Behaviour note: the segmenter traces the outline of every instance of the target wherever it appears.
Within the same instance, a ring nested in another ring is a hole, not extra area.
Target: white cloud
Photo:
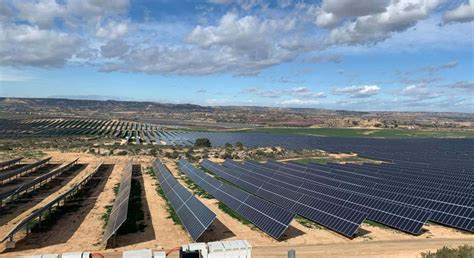
[[[474,2],[473,0],[469,0],[469,2],[468,3],[464,3],[455,9],[448,11],[444,14],[443,19],[444,23],[463,22],[467,22],[474,21]]]
[[[224,5],[235,4],[237,5],[244,10],[248,11],[249,10],[255,7],[259,6],[263,8],[265,8],[269,5],[268,4],[265,0],[208,0],[208,2],[216,4]]]
[[[320,103],[321,102],[317,100],[307,99],[300,99],[294,98],[296,99],[290,99],[279,102],[278,103],[279,105],[288,106],[301,106],[316,105]]]
[[[266,47],[271,47],[273,38],[276,33],[290,31],[294,26],[295,20],[291,19],[274,20],[270,19],[261,20],[254,16],[247,16],[240,18],[234,13],[226,13],[220,20],[218,26],[209,26],[205,27],[197,26],[190,34],[187,38],[188,42],[202,47],[219,46],[227,46],[239,51],[254,50],[264,51]]]
[[[322,7],[310,6],[308,12],[313,14],[316,18],[315,21],[316,25],[323,27],[331,27],[335,25],[345,18],[352,17],[364,16],[379,13],[385,11],[387,6],[391,2],[388,0],[324,0],[320,6]]]
[[[35,1],[29,0],[24,1],[17,1],[15,6],[18,10],[18,16],[21,18],[26,20],[32,24],[37,25],[40,29],[51,28],[55,18],[64,16],[67,8],[63,5],[58,4],[55,0],[39,0]]]
[[[366,98],[375,95],[379,93],[381,88],[379,86],[375,85],[362,85],[360,86],[351,86],[342,88],[338,88],[334,89],[333,93],[336,95],[346,95],[352,98]]]
[[[125,54],[129,49],[129,47],[124,41],[120,39],[115,39],[117,40],[112,40],[100,48],[102,57],[108,58],[112,58],[121,56]]]
[[[255,87],[251,87],[253,88],[248,88],[244,89],[241,93],[260,97],[269,98],[278,98],[286,96],[290,96],[295,97],[301,99],[309,99],[324,98],[327,96],[322,92],[316,92],[311,90],[306,87],[296,87],[288,89],[272,89],[268,90]]]
[[[460,81],[446,85],[442,86],[445,87],[453,89],[457,89],[462,90],[468,92],[474,92],[474,81]]]
[[[37,26],[19,25],[3,26],[0,30],[0,64],[7,65],[22,65],[29,66],[56,67],[64,65],[67,59],[73,56],[80,47],[81,41],[79,38],[60,32],[39,29]]]
[[[227,13],[220,20],[216,26],[197,26],[186,38],[187,45],[179,45],[175,47],[167,47],[156,45],[141,48],[135,47],[125,58],[125,63],[119,70],[129,70],[150,73],[203,75],[228,72],[239,75],[256,75],[264,68],[294,59],[300,52],[279,47],[279,35],[293,29],[294,19],[288,19],[277,20],[271,19],[260,19],[254,16],[247,16],[240,18],[234,13]]]
[[[360,44],[381,41],[390,37],[393,33],[403,31],[415,25],[418,21],[427,17],[430,12],[440,4],[443,0],[393,0],[384,12],[375,14],[357,17],[355,21],[347,23],[340,27],[336,28],[331,31],[327,40],[327,44]]]
[[[411,85],[406,87],[401,90],[400,95],[406,96],[414,99],[421,100],[431,99],[439,97],[443,95],[441,93],[430,90],[426,85]]]
[[[128,31],[128,22],[109,21],[108,23],[103,26],[99,26],[97,27],[96,36],[101,38],[112,39],[116,39],[120,38],[125,35]]]

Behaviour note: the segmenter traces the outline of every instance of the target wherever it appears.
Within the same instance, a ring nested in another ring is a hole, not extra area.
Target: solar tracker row
[[[239,171],[229,169],[218,165],[208,160],[204,160],[201,164],[202,166],[218,176],[228,181],[237,185],[248,192],[288,209],[293,212],[310,220],[333,230],[348,237],[353,237],[358,231],[360,225],[368,215],[364,212],[362,212],[335,204],[326,199],[318,198],[300,193],[271,183],[267,180],[261,180],[255,177],[247,176]]]
[[[107,222],[102,241],[106,244],[110,238],[115,234],[120,227],[127,219],[128,207],[129,200],[131,187],[132,171],[132,164],[130,160],[124,167],[122,177],[119,184],[119,189],[110,214],[109,218]]]
[[[87,176],[78,183],[68,190],[51,201],[40,208],[36,210],[27,217],[20,222],[3,237],[0,242],[4,243],[7,239],[12,240],[14,235],[24,228],[28,229],[29,224],[37,218],[39,218],[47,212],[51,212],[51,209],[59,206],[70,198],[77,194],[90,180],[99,170],[103,163],[101,163]]]
[[[186,160],[180,160],[178,164],[181,171],[185,174],[198,185],[218,200],[226,205],[231,209],[252,223],[263,231],[276,239],[280,237],[288,227],[295,215],[295,214],[272,203],[243,191],[233,186],[224,183],[208,175],[202,171],[196,168]]]
[[[48,158],[32,163],[16,169],[4,172],[0,174],[0,182],[2,182],[6,180],[10,180],[12,179],[20,176],[27,173],[32,172],[37,169],[44,165],[46,165],[51,159],[51,157],[48,157]]]
[[[0,169],[3,169],[15,164],[19,162],[24,158],[21,157],[19,158],[17,158],[1,162],[0,163]]]
[[[303,165],[297,165],[297,169],[294,164],[285,164],[277,162],[269,162],[263,166],[269,166],[275,168],[279,168],[278,172],[283,173],[291,177],[303,178],[307,181],[312,183],[332,186],[340,189],[346,192],[355,192],[361,195],[397,203],[405,206],[409,206],[420,209],[426,210],[432,213],[430,220],[438,223],[472,232],[474,228],[474,214],[472,198],[460,196],[458,197],[452,197],[440,198],[435,190],[431,196],[414,196],[407,194],[407,190],[402,189],[396,190],[388,190],[384,187],[378,187],[369,188],[347,181],[337,180],[325,177],[312,177],[310,170],[304,171],[298,167],[308,167]]]
[[[173,207],[173,208],[193,240],[195,241],[204,233],[217,216],[215,214],[188,191],[175,179],[167,168],[157,159],[154,163],[154,169],[156,176],[165,195]]]
[[[425,198],[432,198],[436,200],[445,201],[446,198],[451,199],[454,197],[467,196],[466,189],[462,188],[456,188],[449,186],[444,187],[444,185],[424,183],[422,182],[417,183],[411,180],[406,180],[402,178],[388,178],[381,176],[370,174],[367,170],[345,167],[345,165],[337,164],[330,164],[324,165],[312,163],[303,166],[299,163],[289,161],[287,167],[296,169],[301,171],[308,172],[308,177],[313,177],[317,178],[319,176],[340,180],[353,183],[369,188],[379,187],[389,191],[398,191],[403,190],[404,193]],[[277,165],[280,163],[275,163],[273,164]],[[433,194],[435,190],[436,195]]]
[[[44,184],[68,170],[70,169],[77,163],[78,159],[77,159],[64,166],[54,170],[34,179],[15,188],[0,194],[0,206],[2,206],[6,203],[14,198],[26,193],[31,189],[35,190],[37,186],[41,187]]]
[[[283,189],[292,189],[300,193],[315,197],[323,198],[329,202],[351,209],[367,213],[367,218],[373,221],[407,232],[414,234],[419,234],[424,224],[430,216],[430,213],[422,210],[404,206],[393,203],[375,199],[366,196],[362,196],[355,192],[345,192],[340,190],[335,187],[314,184],[301,178],[290,177],[275,170],[270,168],[261,167],[255,164],[245,163],[247,164],[240,164],[227,160],[224,165],[248,174],[261,176],[262,180],[267,180],[276,184],[280,184]]]

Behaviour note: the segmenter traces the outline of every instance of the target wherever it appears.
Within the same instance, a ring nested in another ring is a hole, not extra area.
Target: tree
[[[238,142],[237,141],[236,146],[238,149],[242,150],[244,146],[242,142]]]
[[[234,146],[230,143],[226,143],[225,146],[226,149],[232,149],[233,147]]]
[[[211,143],[209,139],[207,138],[200,138],[196,139],[196,140],[194,144],[195,147],[211,147]]]

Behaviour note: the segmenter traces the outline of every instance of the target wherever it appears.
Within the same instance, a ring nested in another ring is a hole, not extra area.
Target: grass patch
[[[206,191],[196,184],[183,173],[181,174],[181,178],[183,181],[187,186],[193,193],[193,194],[203,198],[209,199],[213,199],[214,197],[206,192]]]
[[[298,223],[307,228],[312,229],[324,229],[324,227],[316,223],[302,217],[298,216],[296,216],[295,219]]]
[[[239,214],[237,213],[225,204],[221,202],[218,202],[218,208],[225,213],[231,217],[237,220],[243,224],[249,226],[253,229],[256,229],[256,226]]]
[[[116,196],[117,195],[120,188],[120,183],[116,183],[113,188],[114,195]]]
[[[421,255],[424,258],[457,258],[464,257],[469,258],[474,257],[474,246],[467,245],[463,245],[456,248],[450,248],[445,246],[433,253],[430,251],[426,252],[422,252]]]
[[[146,174],[154,178],[156,177],[156,174],[153,168],[152,167],[148,167],[146,168],[145,169],[145,174]]]
[[[175,211],[171,204],[168,200],[162,189],[160,185],[157,185],[156,190],[156,191],[160,197],[161,196],[165,201],[166,209],[169,214],[167,218],[173,219],[172,220],[175,225],[177,225],[181,226],[181,228],[185,229],[183,224],[179,217]]]
[[[117,196],[120,186],[120,183],[116,183],[113,188],[114,195],[114,199],[112,202],[112,204],[105,206],[106,210],[105,213],[102,214],[101,218],[103,221],[104,222],[102,228],[105,229],[108,221],[110,217],[111,212],[113,208],[113,202],[115,201],[115,197]]]
[[[474,138],[474,131],[450,130],[419,130],[397,129],[363,129],[341,128],[256,128],[238,132],[258,132],[269,133],[292,134],[301,134],[331,137],[356,137],[379,138]]]
[[[106,211],[106,212],[102,214],[101,218],[104,223],[103,224],[102,228],[105,229],[107,223],[110,217],[111,211],[112,213],[113,205],[107,205],[106,207],[105,205]]]

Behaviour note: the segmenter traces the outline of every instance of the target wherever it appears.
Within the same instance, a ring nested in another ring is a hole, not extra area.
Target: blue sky
[[[320,1],[286,0],[271,1],[259,0],[211,0],[207,1],[137,0],[98,1],[94,0],[4,0],[0,6],[0,97],[57,97],[155,101],[171,103],[190,103],[204,105],[248,105],[282,107],[308,107],[334,109],[389,111],[437,111],[474,112],[474,0],[324,0]]]

